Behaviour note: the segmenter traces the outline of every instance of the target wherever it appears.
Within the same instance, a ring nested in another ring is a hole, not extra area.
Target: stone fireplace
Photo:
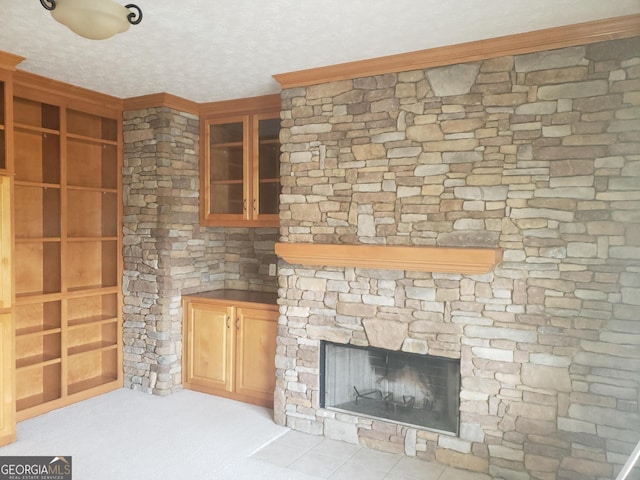
[[[640,37],[554,50],[287,89],[282,91],[281,245],[431,248],[437,254],[447,248],[502,249],[502,258],[484,272],[438,269],[388,268],[365,261],[368,254],[348,264],[325,260],[324,253],[313,263],[296,256],[279,260],[280,313],[276,362],[275,420],[294,429],[481,472],[509,480],[590,480],[614,478],[640,438],[640,215],[640,140],[637,134],[640,108]],[[459,429],[448,431],[328,406],[321,386],[322,350],[329,343],[448,358],[460,363]]]

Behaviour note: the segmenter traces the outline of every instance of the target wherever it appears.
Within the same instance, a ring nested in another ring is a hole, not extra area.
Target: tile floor
[[[458,469],[399,455],[379,451],[335,440],[294,431],[289,431],[252,454],[251,458],[263,461],[317,478],[335,480],[491,480],[491,476]]]

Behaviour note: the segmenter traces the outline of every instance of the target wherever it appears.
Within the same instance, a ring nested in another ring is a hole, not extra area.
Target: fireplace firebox
[[[339,344],[323,341],[321,351],[321,407],[331,410],[352,413],[361,416],[385,420],[410,426],[414,426],[457,435],[459,422],[460,360],[366,347]]]

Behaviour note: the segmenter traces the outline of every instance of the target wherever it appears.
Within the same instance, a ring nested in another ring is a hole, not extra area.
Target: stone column
[[[124,237],[124,274],[123,283],[124,305],[124,383],[126,387],[160,395],[167,395],[181,388],[181,291],[186,288],[197,288],[204,284],[214,288],[222,288],[223,264],[210,250],[210,232],[200,232],[198,220],[199,163],[199,121],[198,116],[162,107],[127,112],[124,115],[124,154],[123,181],[124,203],[123,231]]]

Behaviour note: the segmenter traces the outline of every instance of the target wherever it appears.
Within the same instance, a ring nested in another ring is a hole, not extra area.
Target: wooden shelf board
[[[25,369],[36,367],[42,367],[53,364],[61,362],[61,358],[51,355],[37,355],[20,359],[16,359],[16,370]]]
[[[45,293],[24,295],[16,296],[16,305],[27,305],[37,303],[44,303],[49,302],[58,301],[63,297],[59,291],[55,293]]]
[[[38,303],[34,300],[39,300],[46,301],[45,298],[49,296],[58,295],[62,292],[59,291],[51,292],[36,291],[31,292],[16,293],[16,304]]]
[[[109,286],[105,287],[97,286],[91,289],[77,289],[69,290],[64,297],[71,299],[76,298],[80,298],[97,295],[102,295],[115,293],[119,293],[119,285]]]
[[[115,140],[111,140],[92,137],[79,134],[67,133],[66,135],[68,139],[80,141],[88,143],[117,146],[119,141]]]
[[[73,395],[80,392],[113,382],[117,381],[117,378],[112,376],[104,376],[100,375],[100,376],[93,377],[73,384],[68,385],[68,395]]]
[[[357,245],[307,244],[295,243],[275,243],[275,254],[292,264],[323,266],[332,266],[429,272],[439,272],[469,274],[482,274],[490,271],[502,260],[502,250],[489,248],[466,248],[403,246]]]
[[[117,188],[103,187],[95,187],[87,186],[75,185],[67,184],[67,191],[81,191],[85,192],[106,193],[117,194],[118,192]]]
[[[71,320],[68,323],[68,327],[70,330],[84,327],[90,325],[98,325],[110,323],[118,321],[117,317],[110,316],[106,315],[99,315],[95,316]]]
[[[56,129],[52,129],[50,128],[32,125],[19,123],[14,123],[14,129],[20,131],[30,132],[35,133],[43,133],[55,135],[59,135],[60,131]]]
[[[68,291],[70,294],[74,294],[87,293],[91,291],[99,291],[107,289],[117,288],[117,285],[103,285],[97,284],[99,285],[86,285],[81,287],[77,287],[69,288]],[[83,296],[82,294],[77,296]]]
[[[212,185],[239,185],[243,184],[243,180],[241,179],[232,179],[228,180],[211,180],[210,183]]]
[[[18,187],[24,186],[29,187],[45,188],[60,189],[60,185],[59,184],[47,183],[28,181],[16,179],[15,182],[15,186]]]
[[[43,393],[35,395],[16,400],[16,411],[20,411],[28,409],[60,398],[60,395],[48,394]]]
[[[218,149],[237,148],[242,149],[244,144],[240,141],[237,142],[227,142],[215,143],[211,143],[211,149]]]
[[[58,237],[16,237],[15,239],[16,243],[38,243],[40,242],[45,243],[60,242],[62,238]]]
[[[112,349],[117,347],[117,343],[110,342],[104,341],[100,341],[87,344],[83,344],[78,346],[70,347],[68,349],[68,355],[71,356],[81,355],[83,354]]]
[[[44,335],[61,332],[61,327],[53,325],[38,325],[38,326],[16,329],[16,337],[20,336],[21,337],[31,335]]]
[[[114,242],[118,240],[118,237],[104,236],[105,237],[99,236],[94,237],[88,236],[68,236],[66,241],[73,242]]]

